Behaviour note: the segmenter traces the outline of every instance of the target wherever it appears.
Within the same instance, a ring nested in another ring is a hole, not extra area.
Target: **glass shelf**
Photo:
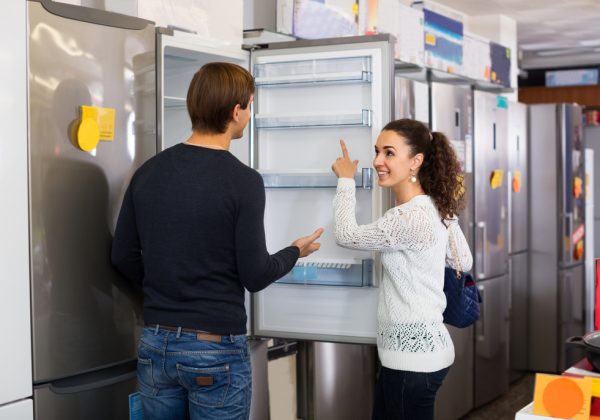
[[[332,172],[298,173],[265,173],[261,173],[264,182],[265,188],[336,188],[337,184],[337,177]],[[354,176],[357,188],[370,189],[373,187],[373,168],[362,168],[361,172]]]
[[[303,115],[299,114],[277,115],[272,114],[267,116],[259,115],[255,115],[255,124],[257,128],[267,129],[282,128],[299,128],[322,127],[357,126],[370,127],[372,124],[372,110],[361,110],[360,113],[347,114]]]
[[[351,57],[349,58],[338,58],[318,59],[255,64],[254,68],[255,82],[258,87],[278,86],[300,84],[325,84],[348,83],[370,83],[372,79],[371,62],[371,57]]]
[[[372,285],[373,269],[373,259],[365,259],[361,260],[357,259],[346,260],[342,259],[318,259],[320,260],[298,262],[291,272],[277,281],[277,283],[292,284],[319,285],[337,286],[368,287]]]
[[[180,97],[164,96],[164,107],[169,109],[174,108],[186,108],[186,98]]]

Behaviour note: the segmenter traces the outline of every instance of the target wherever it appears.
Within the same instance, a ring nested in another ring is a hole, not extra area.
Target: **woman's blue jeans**
[[[436,394],[448,372],[449,368],[429,373],[394,370],[381,367],[377,381],[373,414],[373,420],[433,420],[434,414],[434,406]]]
[[[221,336],[220,342],[199,340],[196,333],[172,331],[153,327],[145,327],[138,348],[138,379],[145,420],[196,419],[211,420],[248,420],[250,411],[251,391],[251,362],[246,335],[233,335]]]

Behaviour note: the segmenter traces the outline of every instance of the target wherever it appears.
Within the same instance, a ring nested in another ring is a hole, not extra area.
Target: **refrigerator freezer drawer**
[[[285,283],[311,285],[345,286],[366,287],[372,285],[373,269],[373,259],[366,259],[361,261],[345,260],[329,260],[305,261],[297,263],[290,273],[276,282],[280,283]]]
[[[257,87],[277,86],[298,84],[325,83],[370,83],[372,78],[371,65],[371,57],[365,56],[358,57],[318,59],[256,64],[254,67],[255,81]]]
[[[329,172],[326,173],[322,172],[320,173],[262,173],[265,188],[336,188],[337,184],[337,178],[333,173]],[[373,168],[363,168],[359,174],[354,177],[357,188],[371,189],[373,185]]]
[[[34,389],[34,407],[36,420],[52,420],[75,419],[100,420],[129,420],[129,409],[128,396],[136,391],[137,384],[136,380],[135,361],[132,365],[123,365],[123,371],[128,367],[129,373],[118,372],[114,369],[105,372],[116,372],[114,377],[99,377],[93,382],[78,381],[78,377],[44,385]],[[102,376],[102,370],[97,374]]]

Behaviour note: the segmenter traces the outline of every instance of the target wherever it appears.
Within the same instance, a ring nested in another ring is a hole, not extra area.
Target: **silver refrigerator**
[[[30,272],[32,296],[33,374],[35,419],[128,419],[128,394],[135,391],[136,347],[141,316],[141,295],[112,268],[110,261],[111,240],[121,200],[130,178],[137,167],[156,152],[154,52],[155,48],[154,26],[151,22],[91,9],[43,0],[27,2],[28,34],[28,138],[30,241]]]
[[[508,144],[508,171],[506,189],[507,193],[509,222],[508,235],[508,262],[510,297],[509,305],[510,311],[510,381],[520,378],[528,368],[527,363],[528,320],[527,316],[529,273],[528,232],[529,220],[528,216],[529,176],[527,157],[527,105],[520,103],[508,102],[509,119]]]
[[[474,116],[473,163],[474,182],[473,199],[474,206],[473,235],[474,273],[482,299],[480,320],[475,323],[475,360],[474,403],[476,407],[484,404],[505,393],[509,386],[509,288],[507,254],[508,230],[508,217],[507,196],[505,188],[507,171],[508,115],[506,98],[490,93],[473,90]]]
[[[529,133],[530,141],[529,158],[531,179],[530,188],[530,234],[531,274],[529,316],[530,322],[528,366],[531,370],[549,372],[561,372],[584,356],[579,349],[565,346],[565,340],[572,336],[581,336],[585,331],[584,269],[585,189],[584,156],[581,107],[573,104],[542,104],[529,106]]]
[[[471,250],[473,250],[473,186],[472,141],[473,136],[472,119],[472,91],[470,85],[460,85],[435,82],[431,82],[431,130],[443,132],[451,142],[460,161],[463,172],[466,197],[466,206],[459,216],[459,222]],[[474,369],[474,350],[473,346],[474,332],[474,326],[461,329],[447,325],[455,348],[455,361],[438,393],[436,400],[436,419],[443,420],[453,420],[461,417],[468,413],[473,407],[474,377],[472,373]]]

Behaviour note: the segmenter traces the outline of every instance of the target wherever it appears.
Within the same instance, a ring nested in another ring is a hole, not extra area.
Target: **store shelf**
[[[178,108],[186,108],[186,98],[180,97],[164,96],[164,107],[167,108],[171,109]]]
[[[360,112],[349,114],[321,114],[317,115],[311,114],[284,114],[276,115],[272,114],[265,116],[257,114],[254,118],[256,127],[260,129],[293,128],[328,127],[353,126],[359,126],[370,127],[372,124],[372,110],[362,110]]]
[[[336,188],[337,184],[337,177],[332,172],[304,173],[271,173],[261,172],[264,182],[265,188]],[[366,189],[371,189],[373,185],[373,168],[364,168],[354,177],[357,188]]]
[[[349,83],[370,83],[372,78],[371,63],[371,57],[352,57],[348,58],[339,58],[317,59],[255,64],[254,69],[256,86],[261,87],[303,84],[326,84]]]
[[[373,269],[373,259],[367,259],[362,260],[354,259],[348,260],[340,259],[321,259],[317,260],[298,262],[291,272],[276,282],[278,283],[316,285],[363,287],[368,287],[372,285]]]

